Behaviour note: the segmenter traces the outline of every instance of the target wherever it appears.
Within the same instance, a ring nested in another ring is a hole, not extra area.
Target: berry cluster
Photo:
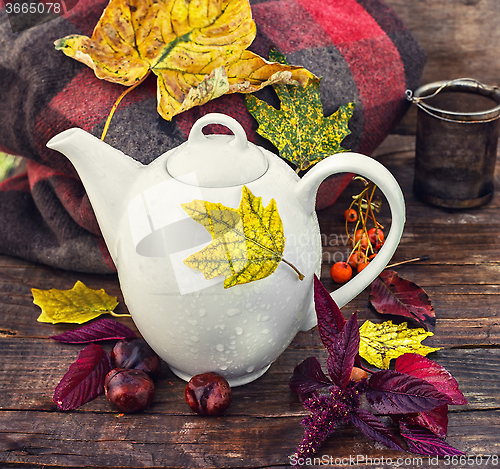
[[[354,271],[358,273],[362,271],[375,256],[382,246],[384,242],[384,235],[383,226],[376,220],[375,213],[380,211],[381,202],[379,198],[374,198],[376,187],[373,183],[359,177],[354,178],[363,181],[365,186],[360,194],[353,196],[353,201],[349,207],[344,213],[346,230],[352,249],[347,261],[336,262],[332,267],[330,271],[331,278],[337,283],[341,284],[345,283],[351,279]],[[373,228],[368,228],[369,222],[374,224]],[[355,225],[352,229],[352,235],[348,225]]]

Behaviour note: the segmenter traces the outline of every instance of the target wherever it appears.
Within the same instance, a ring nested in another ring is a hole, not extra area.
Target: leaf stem
[[[148,71],[141,79],[131,86],[126,89],[118,98],[115,102],[109,114],[107,119],[101,136],[101,140],[104,141],[106,135],[112,118],[119,104],[124,97],[130,92],[143,82],[149,75],[150,71]]]
[[[119,314],[112,311],[109,311],[109,315],[110,314],[115,317],[131,317],[131,315],[129,314]]]
[[[305,277],[295,266],[286,260],[287,259],[282,258],[281,260],[288,265],[298,274],[299,280],[301,280],[302,281]]]

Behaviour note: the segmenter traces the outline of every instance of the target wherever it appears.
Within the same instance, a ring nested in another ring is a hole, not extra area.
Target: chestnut
[[[104,385],[105,394],[108,401],[120,411],[126,413],[138,412],[144,410],[149,407],[152,402],[154,395],[154,384],[152,379],[148,374],[141,370],[120,368],[114,368],[106,375]]]
[[[193,411],[203,416],[217,416],[223,413],[229,406],[231,402],[231,389],[226,379],[222,376],[214,372],[208,372],[193,376],[188,383],[185,389],[185,399]]]
[[[113,367],[118,368],[136,369],[144,371],[154,378],[158,376],[160,372],[161,364],[160,358],[151,348],[143,338],[134,338],[132,339],[124,339],[117,342],[114,347],[111,353],[111,360]]]

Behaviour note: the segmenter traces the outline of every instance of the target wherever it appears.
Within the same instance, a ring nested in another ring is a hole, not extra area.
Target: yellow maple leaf
[[[187,257],[183,262],[188,266],[202,272],[207,280],[221,275],[225,276],[224,288],[246,283],[265,278],[273,273],[281,261],[291,265],[283,259],[285,240],[282,221],[277,209],[276,203],[273,198],[265,208],[260,197],[255,197],[247,187],[243,185],[242,196],[238,210],[223,205],[200,200],[195,200],[186,204],[182,204],[183,209],[196,221],[204,226],[211,235],[213,239],[211,243],[199,251]],[[292,266],[298,272],[300,280],[304,277]]]
[[[142,80],[151,71],[158,76],[158,113],[167,120],[179,113],[227,93],[241,92],[251,93],[273,83],[306,84],[314,75],[302,67],[295,67],[269,62],[246,49],[253,41],[256,35],[256,26],[252,18],[249,0],[111,0],[95,28],[91,38],[81,35],[71,35],[55,41],[56,49],[92,68],[98,78],[127,86],[131,86]]]
[[[117,298],[109,295],[102,289],[98,290],[90,289],[80,281],[77,281],[72,289],[68,290],[62,290],[56,289],[44,290],[32,288],[33,302],[41,308],[42,312],[38,318],[38,322],[55,323],[71,323],[82,324],[103,314],[108,313],[118,316],[129,316],[127,315],[118,315],[112,311],[118,304]]]
[[[360,328],[360,341],[359,354],[371,364],[382,369],[388,369],[390,364],[390,360],[406,353],[416,353],[424,356],[440,349],[422,345],[421,342],[426,338],[434,334],[422,328],[409,329],[406,322],[399,325],[393,324],[391,320],[380,324],[371,323],[368,319]]]

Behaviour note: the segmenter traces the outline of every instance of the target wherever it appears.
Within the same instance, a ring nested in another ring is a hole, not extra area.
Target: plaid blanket
[[[68,34],[84,34],[90,36],[107,2],[103,0],[79,0],[68,13],[43,24],[14,32],[4,6],[0,2],[0,48],[0,150],[28,158],[27,172],[0,183],[0,252],[57,267],[81,272],[110,273],[114,269],[84,189],[69,161],[62,155],[46,148],[46,142],[53,136],[69,127],[79,127],[99,137],[113,103],[125,88],[96,78],[91,69],[55,50],[52,42]],[[352,134],[344,140],[342,147],[370,155],[407,111],[405,89],[416,89],[425,61],[425,53],[395,13],[380,0],[250,0],[257,29],[257,37],[249,49],[266,58],[271,44],[287,56],[289,63],[303,66],[322,78],[321,93],[325,115],[329,115],[341,105],[354,101],[357,106],[349,125]],[[156,84],[154,75],[150,77],[123,100],[112,120],[106,139],[109,144],[143,163],[149,163],[157,156],[185,141],[194,122],[205,113],[220,112],[232,116],[244,126],[250,141],[276,152],[273,147],[256,133],[257,124],[247,111],[241,94],[225,96],[176,116],[170,123],[164,120],[156,113]],[[346,176],[333,176],[323,183],[318,193],[317,208],[321,209],[333,203],[350,178]],[[259,96],[275,106],[280,107],[271,88],[260,91]]]

